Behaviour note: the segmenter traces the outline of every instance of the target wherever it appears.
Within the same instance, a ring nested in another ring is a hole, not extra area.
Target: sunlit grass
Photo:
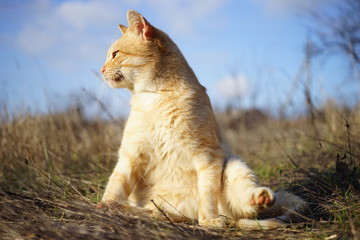
[[[315,124],[305,116],[292,119],[278,119],[270,116],[254,121],[256,124],[249,125],[241,118],[245,112],[237,111],[231,117],[224,113],[217,113],[220,126],[234,153],[239,154],[256,172],[261,183],[271,186],[276,190],[284,188],[294,192],[309,202],[309,210],[305,215],[304,223],[295,223],[284,229],[262,232],[257,231],[247,232],[231,228],[214,232],[190,225],[166,223],[166,220],[154,219],[148,216],[130,215],[122,210],[106,212],[96,209],[108,178],[115,164],[123,129],[123,121],[112,119],[111,121],[86,119],[83,114],[84,110],[77,107],[70,107],[66,112],[55,112],[44,115],[23,113],[11,118],[7,112],[2,112],[0,131],[0,196],[2,200],[0,210],[0,236],[14,237],[34,234],[57,235],[59,239],[65,236],[77,238],[86,236],[78,232],[72,233],[82,224],[82,231],[87,231],[86,239],[105,239],[105,233],[125,233],[129,236],[138,237],[142,234],[157,234],[163,238],[180,239],[186,237],[202,238],[219,236],[233,238],[240,236],[250,236],[258,238],[284,239],[291,238],[309,238],[322,239],[330,237],[347,239],[359,235],[360,221],[360,204],[358,200],[360,195],[360,107],[348,109],[330,105],[318,111],[316,115]],[[117,214],[114,221],[110,221],[107,214]],[[59,222],[63,224],[61,229],[56,227]],[[102,220],[108,225],[101,225]]]

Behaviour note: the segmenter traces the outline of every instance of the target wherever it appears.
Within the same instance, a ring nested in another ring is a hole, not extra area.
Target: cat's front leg
[[[224,227],[225,223],[224,219],[219,217],[218,210],[218,202],[221,191],[221,182],[222,162],[215,159],[210,160],[203,156],[196,159],[196,164],[198,176],[199,205],[199,209],[198,214],[199,225],[207,226],[212,227]]]
[[[104,204],[109,204],[127,200],[133,189],[137,180],[138,172],[133,161],[135,158],[127,151],[122,147],[119,152],[119,159],[115,168],[112,173],[110,177],[103,196],[101,202]]]

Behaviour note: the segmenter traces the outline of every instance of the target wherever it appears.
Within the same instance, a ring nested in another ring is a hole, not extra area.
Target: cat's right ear
[[[145,41],[151,40],[154,36],[154,28],[142,15],[137,12],[133,10],[128,10],[127,15],[128,22],[129,24],[129,28],[137,34],[142,36]]]
[[[126,30],[127,32],[127,27],[126,27],[123,25],[119,24],[118,26],[122,34],[125,34]]]

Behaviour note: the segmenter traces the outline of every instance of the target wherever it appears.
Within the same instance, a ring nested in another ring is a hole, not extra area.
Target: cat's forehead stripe
[[[119,49],[116,50],[125,55],[137,57],[152,57],[155,55],[153,54],[148,54],[146,55],[142,54],[138,54],[129,52],[123,51]]]
[[[122,54],[129,56],[138,57],[153,57],[156,55],[152,54],[139,54],[135,53],[122,50],[121,50],[119,45],[121,45],[117,42],[115,42],[115,44],[114,42],[110,48],[109,47],[108,56],[109,56],[115,51],[117,51]]]

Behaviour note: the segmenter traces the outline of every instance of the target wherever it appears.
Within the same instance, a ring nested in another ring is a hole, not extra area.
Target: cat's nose
[[[102,66],[101,71],[101,73],[104,73],[106,70],[105,66]]]

